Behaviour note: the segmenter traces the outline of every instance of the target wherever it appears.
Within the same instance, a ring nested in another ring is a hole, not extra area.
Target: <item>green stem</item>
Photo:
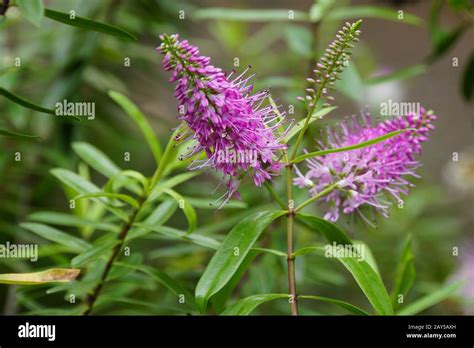
[[[328,194],[334,190],[338,185],[338,183],[327,186],[325,189],[324,189],[315,195],[311,197],[302,203],[297,207],[294,210],[295,213],[299,211],[309,204],[318,199]]]
[[[131,228],[147,197],[143,196],[139,200],[139,206],[133,210],[128,221],[122,225],[118,238],[119,243],[112,249],[112,253],[108,260],[105,268],[103,272],[99,283],[94,289],[86,298],[86,308],[82,315],[88,316],[91,312],[98,297],[101,292],[103,287],[112,268],[114,262],[118,256],[120,251]]]
[[[82,315],[89,315],[91,312],[97,299],[100,294],[114,263],[117,258],[122,247],[131,228],[153,188],[162,178],[168,163],[172,155],[175,144],[174,140],[181,127],[178,127],[171,137],[167,145],[161,160],[153,176],[147,191],[139,198],[137,207],[132,212],[127,222],[123,224],[120,230],[118,238],[119,243],[112,249],[112,253],[108,260],[105,268],[103,272],[99,283],[90,294],[86,297],[86,308]]]
[[[298,303],[296,285],[295,267],[294,246],[294,217],[295,213],[293,208],[292,185],[292,167],[291,163],[286,165],[287,179],[287,194],[288,202],[287,225],[287,256],[288,278],[288,285],[289,289],[291,314],[296,316],[298,313]]]
[[[265,181],[264,185],[265,187],[277,203],[281,208],[286,210],[287,208],[283,202],[279,197],[275,191],[270,183],[267,182],[269,181]]]
[[[295,157],[300,145],[307,130],[311,117],[317,109],[317,104],[321,98],[322,92],[326,87],[329,80],[326,76],[331,76],[335,67],[334,63],[328,70],[324,77],[323,77],[316,93],[312,101],[313,105],[310,109],[306,117],[304,125],[299,134],[290,158],[291,162]],[[341,50],[334,59],[334,62],[339,60],[344,50]]]
[[[170,160],[173,154],[174,149],[176,144],[174,140],[178,134],[181,128],[181,124],[173,133],[165,149],[158,167],[153,176],[150,183],[148,193],[152,192],[151,191],[162,177],[166,168],[166,167]]]

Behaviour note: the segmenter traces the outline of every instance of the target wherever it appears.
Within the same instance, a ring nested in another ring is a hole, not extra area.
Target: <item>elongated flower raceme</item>
[[[418,177],[415,171],[420,164],[414,156],[421,153],[421,144],[428,140],[429,131],[435,128],[432,123],[437,117],[421,108],[419,115],[411,114],[401,116],[373,125],[369,113],[362,114],[360,118],[354,117],[348,120],[341,122],[339,130],[329,129],[327,145],[320,142],[321,148],[339,148],[357,144],[398,130],[411,129],[382,142],[352,151],[334,153],[307,160],[308,171],[304,175],[298,171],[299,177],[293,181],[298,187],[308,187],[311,194],[315,195],[329,185],[337,184],[336,188],[330,193],[319,200],[329,204],[329,209],[324,218],[331,221],[336,221],[339,217],[341,211],[346,214],[352,213],[356,211],[370,224],[366,217],[360,212],[359,207],[365,204],[373,207],[385,217],[388,217],[388,208],[391,203],[383,200],[381,196],[385,192],[397,200],[401,199],[400,194],[408,194],[409,188],[412,184],[404,178],[408,176]]]
[[[252,176],[255,185],[259,186],[281,170],[282,165],[278,161],[277,152],[285,147],[280,142],[276,130],[280,127],[282,120],[275,115],[271,106],[262,106],[268,95],[267,90],[251,94],[253,86],[248,82],[252,76],[244,76],[246,72],[232,78],[233,72],[229,76],[219,68],[210,65],[210,58],[199,54],[198,48],[189,44],[186,40],[178,41],[178,34],[161,36],[162,43],[157,50],[164,55],[163,70],[172,71],[170,82],[177,82],[175,96],[179,102],[180,118],[186,122],[188,130],[179,135],[179,140],[196,139],[198,144],[184,156],[192,156],[204,150],[207,158],[201,161],[194,161],[190,169],[214,168],[228,177],[226,199],[235,194],[241,179],[247,173]]]

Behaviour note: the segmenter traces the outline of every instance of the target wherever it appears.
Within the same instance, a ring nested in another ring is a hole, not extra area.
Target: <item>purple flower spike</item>
[[[429,133],[435,127],[431,122],[437,118],[430,112],[426,112],[424,108],[420,108],[420,115],[409,114],[402,117],[396,117],[373,126],[370,115],[365,113],[360,119],[353,117],[340,123],[340,132],[329,128],[327,146],[322,143],[318,144],[324,149],[344,147],[357,144],[402,129],[413,128],[413,131],[407,131],[379,143],[363,148],[351,151],[330,154],[307,160],[308,170],[305,175],[298,171],[298,178],[293,180],[296,186],[309,188],[310,194],[315,195],[328,185],[338,183],[337,188],[327,195],[319,199],[329,205],[329,210],[323,218],[335,222],[339,217],[341,211],[346,214],[356,211],[370,224],[366,217],[360,212],[359,207],[364,204],[372,206],[384,216],[388,217],[388,208],[391,203],[384,201],[380,197],[383,193],[387,193],[400,202],[400,194],[408,194],[411,183],[404,179],[404,175],[418,177],[414,171],[420,164],[413,156],[421,153],[421,143],[427,141]]]
[[[284,149],[285,145],[280,143],[281,137],[276,133],[282,121],[270,106],[262,106],[268,95],[267,90],[251,94],[253,85],[249,84],[250,76],[244,76],[248,69],[234,78],[234,72],[228,75],[219,68],[210,65],[210,57],[200,56],[198,48],[189,44],[186,40],[178,41],[178,35],[160,35],[162,43],[156,50],[165,55],[162,69],[173,72],[169,82],[177,82],[175,97],[179,100],[180,119],[185,121],[189,129],[179,136],[179,140],[197,139],[197,145],[183,157],[190,157],[204,150],[207,158],[201,161],[193,161],[190,169],[214,168],[229,178],[227,185],[228,191],[224,197],[224,203],[237,191],[241,178],[248,173],[253,179],[255,185],[260,186],[281,170],[282,166],[278,161],[277,151]]]

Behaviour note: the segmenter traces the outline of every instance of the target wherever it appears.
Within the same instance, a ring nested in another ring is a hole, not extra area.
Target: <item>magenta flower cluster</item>
[[[381,142],[367,147],[345,152],[334,153],[307,160],[308,171],[304,175],[298,171],[299,177],[293,180],[297,186],[309,188],[311,194],[315,195],[329,185],[337,184],[336,189],[319,200],[328,204],[329,208],[324,218],[331,221],[335,221],[339,218],[340,212],[347,214],[357,211],[370,224],[358,208],[365,204],[372,206],[384,216],[388,217],[388,207],[392,204],[381,197],[386,192],[397,201],[401,200],[400,194],[408,194],[409,188],[412,184],[406,180],[405,176],[418,177],[414,170],[420,165],[414,156],[421,153],[421,146],[423,142],[427,141],[429,133],[434,128],[432,121],[437,118],[431,113],[420,107],[420,115],[410,114],[401,116],[373,125],[370,115],[366,113],[359,118],[355,116],[340,123],[340,130],[328,129],[328,139],[327,144],[319,143],[323,149],[344,147],[357,144],[386,134],[390,132],[406,129],[412,129]]]
[[[228,189],[227,198],[235,194],[243,175],[250,174],[256,186],[260,186],[281,170],[277,152],[286,146],[281,144],[277,131],[282,121],[277,117],[271,107],[263,104],[269,92],[263,91],[252,94],[253,85],[248,83],[252,76],[245,76],[246,71],[238,76],[232,78],[234,72],[228,75],[220,69],[211,65],[209,57],[199,55],[199,50],[185,40],[179,41],[178,34],[161,36],[162,43],[156,50],[165,55],[163,62],[163,70],[172,71],[170,82],[176,82],[175,96],[179,102],[180,117],[187,125],[187,130],[179,136],[179,140],[195,138],[197,145],[185,156],[192,156],[204,150],[207,159],[200,161],[194,161],[191,169],[213,168],[224,174],[228,178],[227,185]],[[236,152],[247,156],[235,156]],[[251,161],[241,159],[251,157]]]

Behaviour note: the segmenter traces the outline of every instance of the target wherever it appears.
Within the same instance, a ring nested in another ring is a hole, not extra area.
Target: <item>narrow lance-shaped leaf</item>
[[[197,217],[196,213],[194,209],[180,194],[173,190],[169,189],[162,190],[177,201],[179,206],[183,211],[188,221],[189,226],[188,230],[188,234],[189,233],[193,232],[196,228],[197,224]]]
[[[200,311],[204,312],[211,297],[224,287],[238,269],[248,253],[263,231],[272,221],[285,214],[285,211],[264,211],[249,216],[236,225],[229,233],[209,263],[196,288],[196,302]]]
[[[323,254],[325,257],[329,250],[331,257],[335,258],[343,264],[346,269],[350,272],[369,301],[378,314],[385,315],[393,315],[393,308],[391,304],[390,298],[380,277],[374,269],[364,260],[356,256],[340,256],[338,252],[338,248],[331,245],[327,245],[319,247],[312,247],[311,250]]]
[[[100,230],[112,232],[118,232],[119,226],[110,223],[99,221],[94,220],[73,215],[68,213],[64,213],[51,211],[39,211],[31,214],[27,217],[30,221],[39,222],[47,224],[56,225],[78,227],[92,227]]]
[[[337,258],[352,275],[367,298],[377,312],[383,315],[393,315],[393,308],[389,296],[381,278],[371,265],[359,255],[351,255],[354,257],[339,257],[337,251],[340,244],[344,247],[354,245],[348,237],[338,226],[332,223],[318,217],[307,215],[297,214],[295,218],[311,228],[313,228],[323,235],[331,244],[322,246],[305,248],[308,251],[316,251],[320,253],[325,253],[329,250],[333,257]],[[300,253],[296,250],[295,254]]]
[[[110,91],[109,95],[116,103],[120,105],[122,109],[126,112],[139,128],[143,134],[149,146],[157,164],[160,162],[162,155],[162,150],[159,141],[158,141],[152,128],[145,116],[140,110],[132,101],[122,94],[118,92],[114,91]]]
[[[419,17],[415,15],[408,13],[403,13],[403,18],[400,18],[398,11],[381,7],[371,6],[355,6],[351,5],[346,7],[337,7],[329,12],[326,18],[329,20],[341,20],[355,18],[357,19],[362,18],[379,18],[399,22],[405,24],[409,24],[419,26],[423,25],[423,20]]]
[[[393,81],[400,81],[406,79],[413,78],[426,72],[428,68],[426,64],[417,64],[405,67],[386,74],[369,78],[363,81],[365,85],[369,86],[374,85],[386,83]]]
[[[300,300],[307,299],[320,301],[328,303],[333,304],[342,308],[357,315],[362,315],[366,316],[370,314],[356,306],[353,305],[347,302],[336,299],[326,297],[309,295],[302,295],[298,296],[298,300]]]
[[[141,272],[145,273],[164,286],[174,294],[179,297],[179,296],[184,295],[185,299],[185,303],[189,308],[194,309],[195,304],[194,299],[191,293],[185,288],[175,280],[165,273],[151,267],[143,265],[133,265],[121,262],[116,262],[115,265],[119,265],[124,267],[128,267]]]
[[[218,241],[210,237],[194,233],[190,234],[168,226],[150,225],[143,224],[139,223],[135,223],[134,227],[141,229],[141,230],[133,229],[127,237],[127,241],[147,234],[143,230],[147,230],[155,232],[171,239],[186,241],[212,249],[216,249],[221,245]]]
[[[51,269],[44,271],[40,272],[28,273],[22,273],[0,274],[0,284],[6,284],[29,285],[36,285],[55,282],[69,282],[75,280],[78,275],[79,275],[80,271],[79,269]]]
[[[68,247],[77,252],[82,252],[90,247],[89,243],[79,238],[56,229],[46,225],[38,223],[21,223],[20,226],[21,227],[42,237],[46,239],[54,242]]]
[[[116,174],[120,171],[120,168],[101,151],[92,145],[84,142],[76,142],[72,144],[72,146],[75,152],[90,166],[95,169],[100,173],[110,178],[112,176]]]
[[[414,131],[410,128],[406,128],[408,129],[404,129],[388,133],[382,136],[366,141],[356,144],[340,148],[333,149],[329,149],[313,152],[298,156],[293,160],[293,163],[297,163],[309,158],[326,155],[333,153],[344,152],[359,149],[379,143],[407,131]]]
[[[202,173],[199,171],[189,172],[183,173],[176,175],[171,178],[158,183],[153,189],[150,194],[148,199],[149,203],[153,201],[162,194],[164,189],[170,189],[193,178]]]
[[[44,14],[44,6],[42,0],[16,0],[15,3],[19,8],[23,16],[29,21],[37,27],[40,27]]]
[[[317,120],[319,120],[337,108],[336,106],[330,106],[332,107],[328,107],[315,111],[308,122],[310,124]],[[286,143],[297,134],[303,128],[305,121],[306,120],[301,120],[292,127],[285,136],[284,139],[284,143]]]
[[[26,139],[32,139],[43,138],[40,136],[32,135],[19,133],[12,131],[1,129],[0,130],[0,136],[3,136],[11,138]]]
[[[45,9],[45,16],[53,20],[69,25],[83,29],[99,32],[125,39],[136,40],[135,36],[129,32],[119,27],[95,21],[77,16],[72,14],[73,13],[68,14],[56,11],[49,9]]]
[[[148,190],[149,183],[147,178],[139,172],[131,170],[124,170],[118,172],[114,175],[110,177],[104,188],[104,192],[111,192],[109,193],[119,192],[120,188],[125,187],[132,192],[137,195],[141,195]],[[137,181],[142,186],[141,188],[137,185]]]
[[[200,20],[207,19],[231,20],[235,21],[254,22],[285,21],[306,21],[310,18],[306,12],[282,9],[264,9],[266,10],[250,9],[222,8],[206,8],[195,11],[192,18]]]
[[[327,239],[330,243],[335,242],[337,244],[348,245],[352,244],[352,242],[345,232],[336,225],[324,219],[315,216],[303,214],[297,214],[296,217],[297,221],[300,221],[311,229],[319,233]]]
[[[221,313],[224,309],[226,303],[230,297],[234,289],[237,285],[244,274],[248,267],[253,261],[256,256],[264,252],[273,254],[277,256],[284,257],[286,260],[287,254],[283,252],[275,250],[262,248],[257,248],[253,247],[242,262],[237,270],[232,277],[222,289],[214,295],[212,296],[211,300],[213,308],[215,309],[217,313]]]
[[[93,193],[80,195],[75,197],[74,199],[77,200],[87,198],[97,198],[101,197],[112,198],[124,201],[133,207],[137,209],[139,208],[139,203],[133,198],[127,195],[123,194],[115,193],[104,192],[101,192],[97,193]]]
[[[56,110],[52,109],[45,108],[29,101],[17,95],[16,95],[9,91],[4,88],[0,87],[0,95],[1,95],[15,103],[24,107],[27,108],[44,113],[49,114],[55,115],[55,111]]]
[[[227,307],[220,315],[239,315],[244,316],[248,315],[260,305],[266,302],[278,299],[289,299],[289,294],[263,294],[259,295],[255,295],[239,300],[233,304]]]
[[[397,315],[415,315],[432,306],[448,298],[454,294],[463,284],[463,282],[454,282],[443,287],[409,304],[397,311]]]
[[[104,255],[114,247],[120,243],[113,235],[114,239],[108,239],[97,244],[88,249],[84,252],[78,255],[71,260],[71,267],[81,267],[95,260]]]
[[[55,177],[68,187],[69,187],[81,194],[85,195],[88,194],[97,194],[103,192],[97,186],[80,176],[73,172],[68,170],[59,168],[55,168],[50,171]],[[96,199],[100,202],[104,204],[107,209],[123,220],[127,220],[128,218],[127,214],[120,210],[110,206],[109,198],[104,197],[97,197]]]
[[[404,247],[399,261],[397,266],[394,285],[391,295],[392,299],[392,305],[396,308],[399,304],[398,300],[400,295],[404,298],[407,294],[413,284],[415,277],[416,273],[414,263],[414,257],[412,249],[412,239],[410,234],[406,239],[404,243]]]

